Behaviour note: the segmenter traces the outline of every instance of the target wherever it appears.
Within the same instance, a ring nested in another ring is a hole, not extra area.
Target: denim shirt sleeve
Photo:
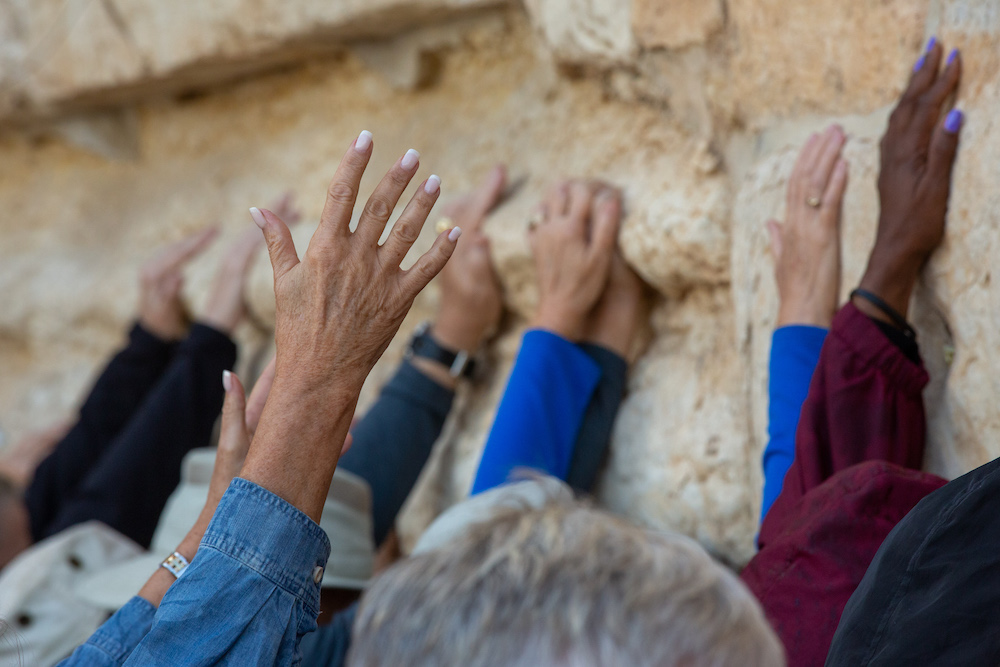
[[[156,609],[151,603],[141,597],[133,597],[94,633],[86,643],[79,647],[67,658],[60,663],[59,667],[118,667],[122,665],[149,630],[152,625]]]
[[[761,521],[782,490],[784,478],[794,459],[795,449],[795,438],[802,406],[808,394],[809,388],[828,330],[820,327],[796,325],[779,328],[773,333],[769,369],[769,440],[763,455],[764,486]]]
[[[565,480],[568,473],[577,437],[584,415],[601,375],[600,366],[575,344],[547,331],[533,330],[526,333],[482,456],[472,490],[473,495],[506,483],[516,468],[531,468]]]

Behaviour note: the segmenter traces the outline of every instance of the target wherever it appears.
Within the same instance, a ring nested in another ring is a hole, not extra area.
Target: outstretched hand
[[[919,60],[905,92],[890,118],[889,125],[881,143],[881,170],[878,183],[881,207],[877,239],[861,287],[879,296],[901,314],[905,315],[913,287],[921,268],[943,239],[951,185],[951,178],[958,147],[963,115],[958,109],[945,113],[946,105],[959,86],[962,70],[962,58],[957,50],[951,52],[941,71],[943,48],[933,40],[928,50]]]
[[[364,380],[397,331],[418,293],[441,271],[455,249],[461,231],[458,227],[441,232],[430,250],[406,271],[399,265],[415,241],[440,193],[440,180],[434,175],[422,182],[382,246],[378,242],[401,195],[417,171],[420,155],[409,150],[387,173],[365,205],[355,232],[349,229],[363,174],[372,154],[371,133],[363,132],[349,147],[329,188],[319,226],[301,260],[297,254],[287,225],[273,211],[251,209],[251,217],[263,231],[274,273],[276,304],[276,360],[273,390],[265,405],[242,476],[280,496],[318,520]]]
[[[837,308],[841,269],[840,234],[842,203],[848,180],[848,163],[840,157],[846,138],[840,126],[833,125],[822,134],[813,134],[800,153],[788,184],[786,214],[786,222],[782,224],[772,220],[768,222],[780,304],[777,326],[808,325],[829,328]]]
[[[178,341],[186,335],[190,323],[188,314],[181,297],[184,266],[208,247],[218,234],[218,228],[210,227],[164,247],[156,256],[142,267],[140,274],[140,292],[139,321],[142,327],[152,334],[165,341]]]

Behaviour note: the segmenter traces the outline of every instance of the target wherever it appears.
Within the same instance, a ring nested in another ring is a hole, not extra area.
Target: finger
[[[256,430],[274,380],[276,356],[272,359],[256,381],[246,405],[245,425],[247,430],[252,438]]]
[[[433,174],[420,186],[393,227],[392,231],[379,252],[385,259],[385,266],[398,267],[420,234],[431,210],[440,195],[440,178]]]
[[[471,215],[468,224],[467,232],[477,231],[481,228],[486,216],[496,205],[502,196],[507,180],[507,173],[505,165],[499,164],[492,168],[490,172],[473,193],[470,208]]]
[[[942,50],[936,39],[932,36],[925,51],[918,59],[908,85],[901,98],[900,106],[916,100],[928,90],[936,81],[940,65]]]
[[[586,183],[579,181],[575,181],[570,185],[569,192],[569,208],[567,217],[577,230],[586,230],[588,220],[590,216],[594,195],[594,190]]]
[[[245,455],[249,445],[249,440],[245,424],[246,404],[245,393],[242,383],[235,374],[227,370],[223,372],[223,384],[225,391],[225,399],[223,407],[219,441],[219,457],[224,452],[237,456]]]
[[[551,187],[544,201],[545,217],[545,221],[551,221],[563,216],[566,211],[569,199],[569,184],[566,182],[561,182]]]
[[[839,160],[846,138],[841,127],[835,125],[831,127],[828,137],[822,152],[818,157],[809,176],[808,198],[815,197],[821,200],[826,190],[832,174]]]
[[[836,163],[823,196],[820,219],[828,223],[836,224],[840,222],[843,197],[848,183],[849,171],[849,164],[844,160],[840,159]]]
[[[769,233],[771,253],[776,262],[780,259],[783,248],[783,240],[782,235],[783,231],[783,227],[778,221],[771,219],[766,224]]]
[[[928,163],[928,168],[924,177],[931,180],[937,188],[950,188],[951,177],[959,144],[960,132],[964,122],[964,116],[962,112],[956,109],[950,112],[943,122],[939,123],[930,144]]]
[[[219,227],[212,226],[184,238],[168,246],[154,262],[158,269],[162,271],[167,271],[179,268],[206,249],[219,234]]]
[[[787,195],[789,202],[805,200],[809,196],[805,193],[804,182],[810,167],[815,160],[815,156],[821,148],[823,141],[823,135],[814,132],[809,138],[801,150],[789,179]]]
[[[927,146],[937,124],[941,117],[942,108],[948,98],[956,92],[960,82],[962,71],[962,61],[958,51],[954,50],[950,55],[945,69],[935,83],[920,100],[916,114],[916,124],[920,128],[919,147]]]
[[[431,248],[407,271],[402,275],[401,286],[412,300],[443,268],[452,255],[462,232],[460,228],[456,227],[451,230],[440,233]]]
[[[350,223],[357,198],[361,180],[372,153],[373,142],[371,133],[365,129],[355,140],[342,159],[327,191],[327,195],[317,231],[314,235],[314,239],[321,240],[348,234]]]
[[[390,169],[382,179],[366,204],[355,233],[369,247],[376,247],[387,223],[401,196],[419,166],[419,152],[410,148]]]
[[[273,213],[265,209],[259,209],[252,207],[249,212],[255,223],[263,232],[276,282],[282,276],[299,263],[299,260],[290,231],[285,223]]]
[[[618,191],[608,188],[603,188],[596,198],[593,205],[591,237],[593,247],[601,252],[610,252],[616,247],[621,218],[621,199]]]

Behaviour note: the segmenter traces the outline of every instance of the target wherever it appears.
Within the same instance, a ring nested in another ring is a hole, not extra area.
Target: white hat
[[[197,449],[190,452],[183,461],[181,482],[168,501],[152,539],[151,550],[145,554],[95,573],[79,581],[74,591],[82,599],[107,610],[117,610],[139,591],[142,586],[185,537],[204,507],[215,462],[216,449]],[[322,587],[363,589],[372,575],[375,552],[371,511],[371,490],[364,480],[339,468],[333,478],[320,523],[331,541],[331,553],[324,572]]]
[[[3,569],[0,579],[0,617],[8,627],[0,635],[0,665],[28,665],[44,667],[56,664],[89,638],[108,617],[108,611],[77,598],[73,591],[75,582],[114,563],[133,558],[143,550],[129,539],[101,523],[93,521],[72,527],[40,542],[23,552]]]
[[[506,484],[473,496],[453,506],[444,512],[426,529],[417,542],[412,552],[416,555],[439,549],[460,537],[472,526],[489,520],[501,509],[537,509],[554,500],[572,500],[574,494],[568,485],[553,477],[533,474],[529,479]]]

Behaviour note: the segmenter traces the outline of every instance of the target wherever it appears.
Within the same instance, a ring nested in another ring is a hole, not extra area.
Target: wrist
[[[431,326],[429,333],[439,345],[454,352],[465,351],[471,354],[478,350],[484,337],[484,327],[476,323],[470,323],[468,317],[460,314],[454,314],[442,311],[438,315]]]
[[[569,311],[551,308],[540,307],[537,313],[528,327],[535,329],[543,329],[560,336],[572,342],[577,342],[582,336],[585,318]]]
[[[868,267],[858,287],[872,293],[879,297],[904,317],[907,315],[911,295],[916,283],[922,263],[910,259],[902,258],[882,259],[876,249],[872,254]]]

